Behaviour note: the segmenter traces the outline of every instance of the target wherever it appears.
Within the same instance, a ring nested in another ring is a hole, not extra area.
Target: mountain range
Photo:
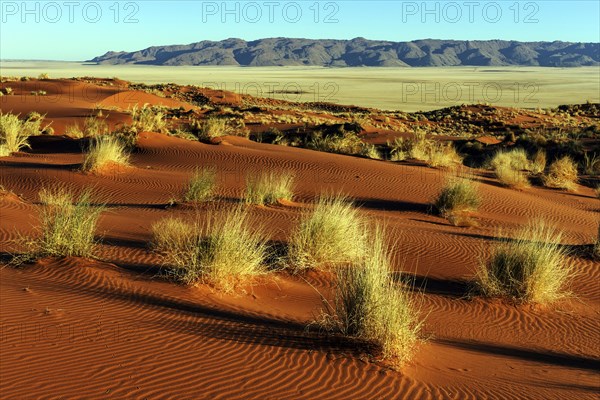
[[[273,66],[316,66],[339,67],[371,66],[386,67],[484,66],[529,66],[562,67],[593,66],[600,65],[600,43],[542,42],[525,42],[501,40],[480,40],[470,41],[425,39],[405,42],[384,41],[355,38],[350,40],[271,38],[248,41],[233,38],[220,41],[203,41],[186,45],[156,46],[133,52],[108,52],[89,61],[100,64],[138,64],[171,66],[194,65]]]

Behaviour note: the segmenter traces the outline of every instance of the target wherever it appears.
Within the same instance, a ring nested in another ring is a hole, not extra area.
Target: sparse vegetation
[[[200,141],[206,142],[210,142],[212,139],[230,134],[231,129],[226,120],[222,118],[211,117],[205,120],[193,120],[190,125],[192,132],[194,132]]]
[[[42,73],[38,76],[38,80],[48,80],[49,78],[49,74],[47,73]]]
[[[184,201],[189,202],[202,202],[211,200],[214,196],[216,185],[216,178],[217,176],[215,168],[199,168],[194,171],[187,187],[184,197]]]
[[[134,128],[141,132],[162,132],[166,131],[167,125],[165,114],[160,107],[152,107],[145,103],[141,108],[136,105],[132,108],[131,114]]]
[[[160,221],[153,226],[155,248],[163,253],[165,265],[170,268],[171,275],[177,280],[186,284],[195,284],[199,282],[208,282],[229,292],[238,283],[265,273],[266,269],[264,263],[268,247],[259,230],[251,230],[249,226],[255,226],[248,220],[248,214],[238,207],[235,211],[218,212],[208,215],[205,222],[187,222],[179,219],[169,218]]]
[[[245,201],[249,204],[257,204],[262,205],[275,203],[279,200],[292,200],[293,196],[294,176],[290,173],[280,173],[272,172],[264,173],[258,174],[249,174],[246,179],[246,186]]]
[[[478,192],[477,187],[473,181],[466,179],[454,179],[447,183],[439,194],[434,204],[440,215],[446,218],[476,211],[481,203],[481,198]]]
[[[47,256],[63,257],[68,256],[91,257],[95,243],[95,231],[98,220],[105,206],[92,204],[92,196],[89,190],[83,192],[78,196],[66,189],[60,188],[42,189],[39,193],[39,197],[42,204],[40,213],[41,227],[41,234],[39,238],[25,240],[25,245],[29,250],[25,258],[29,259]]]
[[[384,231],[377,227],[374,232],[369,234],[368,244],[360,258],[350,264],[338,269],[335,287],[335,296],[333,306],[325,301],[326,311],[321,321],[325,328],[337,331],[347,336],[370,343],[381,353],[381,357],[399,365],[409,360],[419,339],[419,334],[422,323],[419,319],[418,310],[406,291],[394,283],[391,274],[391,266],[389,250],[385,243]]]
[[[449,168],[454,167],[461,164],[463,160],[461,156],[457,153],[454,147],[450,144],[446,145],[440,144],[435,144],[430,147],[428,156],[426,160],[429,166],[434,167],[438,167]]]
[[[523,148],[518,148],[508,151],[498,151],[491,160],[489,164],[492,170],[498,170],[529,171],[531,168],[531,163],[528,158],[527,154]]]
[[[533,158],[530,169],[532,173],[538,175],[542,174],[545,170],[547,161],[546,153],[545,151],[540,149],[536,153]]]
[[[129,164],[129,155],[123,143],[115,137],[106,136],[95,137],[92,143],[89,150],[84,159],[82,167],[83,171],[96,172],[105,167],[112,165],[125,166]]]
[[[364,223],[357,210],[352,203],[342,196],[328,196],[320,198],[312,211],[305,214],[290,238],[288,256],[290,268],[296,272],[311,268],[321,268],[334,267],[354,262],[363,254],[365,242],[363,227]]]
[[[514,169],[510,164],[498,164],[495,168],[495,174],[501,184],[505,185],[505,186],[517,189],[524,189],[530,187],[530,183],[528,178],[526,174],[522,171]]]
[[[577,188],[578,173],[576,163],[568,156],[564,156],[551,164],[546,175],[543,178],[545,186],[553,188],[557,188],[571,191],[575,191]]]
[[[83,138],[84,137],[84,133],[83,132],[78,125],[67,125],[65,129],[65,135],[75,139]]]
[[[517,232],[514,239],[506,238],[492,249],[489,259],[482,263],[478,271],[477,281],[479,288],[486,296],[504,296],[526,302],[539,303],[550,303],[566,295],[565,287],[573,275],[573,270],[567,258],[568,252],[560,243],[563,235],[557,229],[543,220],[531,222]]]
[[[319,151],[343,154],[359,154],[363,147],[363,143],[356,133],[343,131],[330,134],[325,134],[320,131],[312,132],[310,139],[307,143],[308,148]]]
[[[19,119],[18,115],[8,113],[4,114],[0,112],[0,157],[7,156],[14,152],[17,152],[24,148],[29,148],[28,140],[29,136],[38,135],[40,134],[41,124],[41,119],[31,119],[23,120]]]
[[[109,127],[106,121],[95,116],[89,116],[84,120],[83,131],[83,137],[93,137],[101,135],[109,134]]]

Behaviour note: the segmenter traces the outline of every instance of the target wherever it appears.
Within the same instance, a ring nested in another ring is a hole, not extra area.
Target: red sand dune
[[[142,133],[129,170],[103,175],[83,174],[77,170],[83,158],[77,141],[63,137],[36,137],[31,151],[0,159],[0,184],[22,197],[0,196],[0,252],[15,251],[14,238],[36,232],[38,189],[60,183],[77,190],[92,186],[109,207],[102,217],[97,231],[103,238],[96,261],[75,258],[43,260],[19,269],[8,267],[0,269],[1,334],[0,339],[0,397],[6,399],[64,398],[297,399],[593,399],[599,398],[600,264],[582,256],[572,256],[579,275],[572,285],[575,297],[546,308],[512,305],[499,300],[465,298],[466,284],[486,249],[494,243],[500,229],[508,234],[531,218],[542,216],[563,228],[568,245],[589,244],[597,230],[599,203],[591,189],[581,186],[576,194],[534,187],[525,191],[506,190],[485,174],[475,171],[483,198],[477,227],[459,228],[428,212],[429,204],[446,180],[445,172],[423,166],[385,162],[252,142],[239,137],[228,137],[220,144],[207,145],[152,133]],[[151,223],[175,214],[189,218],[204,212],[188,207],[167,207],[169,200],[180,193],[193,168],[203,165],[217,166],[220,176],[220,198],[240,198],[248,170],[292,171],[298,180],[296,202],[269,207],[249,207],[252,219],[266,227],[272,240],[284,240],[309,202],[324,191],[344,192],[358,201],[364,214],[386,222],[397,244],[396,269],[415,275],[423,291],[421,309],[426,319],[424,334],[427,339],[419,348],[413,361],[398,372],[368,360],[347,343],[305,330],[321,307],[318,291],[330,295],[331,278],[324,274],[310,274],[304,278],[282,273],[266,277],[229,295],[206,286],[189,288],[156,278],[158,257],[149,250]],[[78,97],[71,102],[36,103],[31,99],[2,103],[2,112],[40,111],[57,124],[85,116],[95,104]],[[103,103],[122,106],[114,97],[119,90],[102,87]],[[79,87],[83,83],[61,83],[57,93]],[[152,100],[144,94],[143,103]]]

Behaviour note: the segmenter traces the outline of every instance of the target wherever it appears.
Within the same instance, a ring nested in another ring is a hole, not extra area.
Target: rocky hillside
[[[417,67],[432,66],[522,66],[573,67],[600,65],[600,43],[538,42],[524,42],[497,40],[478,41],[422,40],[406,42],[377,41],[360,38],[349,40],[324,40],[273,38],[248,41],[233,38],[221,41],[203,41],[186,45],[157,46],[133,52],[110,52],[89,61],[101,64],[136,64],[177,66],[182,65],[230,65],[253,66],[373,66]]]

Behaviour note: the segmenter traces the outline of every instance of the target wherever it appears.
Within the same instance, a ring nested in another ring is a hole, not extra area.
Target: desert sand
[[[572,297],[546,307],[515,304],[503,300],[469,296],[469,284],[480,261],[501,231],[508,235],[530,218],[544,217],[564,230],[564,243],[578,249],[593,242],[598,228],[600,204],[592,188],[580,184],[575,194],[535,186],[522,192],[503,187],[486,170],[470,171],[479,182],[483,202],[473,227],[458,227],[430,212],[430,203],[447,179],[448,172],[415,162],[395,163],[257,142],[229,135],[210,145],[151,132],[140,132],[131,167],[106,174],[85,174],[78,170],[83,158],[80,141],[63,135],[65,127],[102,107],[111,127],[128,120],[127,107],[132,101],[195,110],[196,105],[139,91],[69,80],[33,81],[21,84],[48,90],[47,96],[12,95],[0,98],[1,112],[46,114],[45,123],[51,122],[56,134],[31,137],[31,148],[0,159],[0,183],[6,191],[0,199],[0,247],[5,265],[11,253],[22,251],[14,242],[22,235],[36,235],[40,188],[61,183],[77,191],[91,186],[108,207],[99,221],[97,259],[67,258],[42,260],[17,268],[3,265],[0,271],[0,396],[4,399],[58,398],[298,399],[597,399],[600,387],[600,263],[579,252],[570,256],[578,275],[571,285]],[[297,181],[295,201],[273,206],[247,206],[253,220],[266,227],[270,240],[283,242],[304,210],[322,191],[343,192],[356,201],[363,214],[385,223],[397,247],[394,269],[414,278],[414,293],[425,321],[422,342],[411,362],[398,370],[372,360],[346,341],[306,329],[322,307],[319,292],[330,296],[332,285],[329,274],[316,272],[296,276],[283,271],[268,275],[226,294],[209,285],[187,287],[158,277],[160,261],[150,247],[152,223],[166,216],[194,217],[212,206],[193,207],[171,206],[196,166],[215,166],[219,173],[219,206],[233,208],[243,191],[247,171],[292,171]],[[374,129],[367,137],[374,143],[385,142]],[[93,97],[85,93],[93,86]]]

